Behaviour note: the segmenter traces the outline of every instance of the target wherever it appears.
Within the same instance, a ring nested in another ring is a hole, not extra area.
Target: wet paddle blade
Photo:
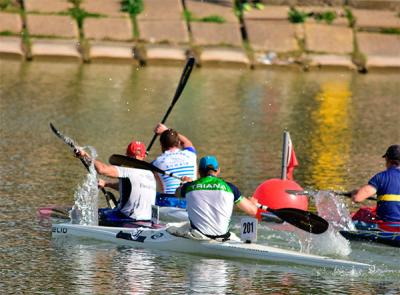
[[[171,103],[161,122],[163,124],[165,123],[175,104],[178,100],[186,85],[190,75],[194,67],[195,63],[195,58],[193,57],[189,57],[186,64],[181,76],[180,80],[173,98]],[[147,152],[146,153],[148,154],[158,134],[154,134],[152,139],[149,144],[147,148]]]
[[[291,224],[307,232],[315,234],[320,234],[324,232],[329,228],[329,224],[326,220],[319,216],[313,213],[306,211],[294,208],[272,209],[268,208],[268,212],[269,211],[273,213],[286,222]]]
[[[76,154],[79,148],[78,146],[74,141],[74,140],[69,137],[68,137],[63,134],[50,122],[50,127],[54,134],[58,137],[64,141],[64,143],[68,145],[74,152]],[[101,190],[105,197],[108,205],[108,207],[113,208],[117,205],[117,201],[115,197],[112,193],[107,191],[103,188],[101,188]],[[79,157],[80,160],[87,170],[88,171],[90,171],[89,166],[90,166],[90,162],[85,158]],[[111,200],[112,202],[114,204],[111,204]]]
[[[140,169],[148,170],[156,172],[163,174],[166,172],[153,165],[147,162],[129,157],[122,155],[114,154],[112,155],[111,155],[109,159],[109,163],[113,165],[130,167]]]

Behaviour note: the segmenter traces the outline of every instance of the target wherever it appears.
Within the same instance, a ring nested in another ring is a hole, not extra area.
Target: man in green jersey
[[[246,213],[255,217],[257,213],[258,207],[248,199],[242,196],[238,188],[234,185],[219,178],[220,169],[217,159],[213,156],[206,156],[200,159],[198,170],[200,178],[194,181],[189,178],[185,178],[186,183],[181,187],[180,192],[181,196],[186,198],[187,202],[187,209],[191,227],[201,233],[205,236],[213,239],[217,238],[228,239],[230,235],[229,230],[229,225],[233,210],[234,205]]]

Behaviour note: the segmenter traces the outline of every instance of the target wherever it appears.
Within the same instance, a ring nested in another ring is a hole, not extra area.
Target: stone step
[[[66,60],[81,61],[82,57],[79,51],[79,44],[78,40],[72,40],[50,39],[31,39],[31,54],[33,60],[53,60],[57,61],[61,59]]]
[[[21,33],[22,29],[22,20],[19,14],[15,13],[6,13],[0,12],[0,32],[8,33],[17,34]]]
[[[24,3],[25,11],[29,13],[33,12],[44,13],[56,13],[65,12],[69,9],[73,7],[73,4],[67,0],[24,0]]]
[[[0,57],[23,59],[24,59],[25,55],[25,54],[22,48],[22,42],[21,38],[18,37],[0,36]]]

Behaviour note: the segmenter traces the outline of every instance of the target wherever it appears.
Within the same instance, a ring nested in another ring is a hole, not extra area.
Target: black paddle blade
[[[179,83],[172,101],[171,106],[173,106],[176,102],[180,96],[186,84],[193,69],[195,61],[195,58],[193,57],[189,57],[186,64],[183,72],[182,73]],[[166,115],[162,121],[162,123],[164,123],[168,115]]]
[[[186,64],[181,76],[180,80],[173,98],[171,103],[167,111],[161,121],[162,125],[163,124],[165,123],[175,104],[178,100],[181,95],[186,84],[193,69],[195,62],[195,58],[193,57],[189,57]],[[157,137],[157,134],[154,134],[152,139],[149,144],[147,148],[147,152],[146,153],[148,154],[154,142]]]
[[[324,232],[329,228],[329,224],[326,220],[319,216],[310,212],[294,208],[271,209],[269,207],[268,210],[276,215],[283,220],[307,232],[315,234],[320,234]]]
[[[111,155],[109,159],[109,163],[113,165],[130,167],[140,169],[148,170],[156,172],[163,174],[166,172],[153,165],[147,162],[133,158],[122,155],[114,154],[112,155]]]
[[[54,134],[61,139],[74,150],[77,149],[77,144],[70,138],[61,133],[52,123],[50,123],[50,127]]]

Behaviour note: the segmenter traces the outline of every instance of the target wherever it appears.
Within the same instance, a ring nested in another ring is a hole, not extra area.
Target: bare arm
[[[251,201],[247,198],[244,197],[237,205],[237,207],[249,215],[253,217],[256,217],[257,211],[258,209],[256,205]]]
[[[185,136],[180,133],[178,133],[178,138],[179,136],[180,143],[183,148],[193,147],[193,143]]]
[[[357,202],[361,202],[371,196],[375,195],[377,191],[376,188],[368,184],[367,184],[358,189],[352,196],[352,201]]]
[[[178,136],[180,143],[183,148],[193,147],[193,144],[187,137],[182,134],[178,132]],[[164,131],[168,129],[169,128],[165,125],[161,123],[160,123],[155,127],[154,131],[157,135],[161,135]]]
[[[98,183],[99,188],[104,188],[106,187],[111,188],[118,191],[119,189],[119,182],[112,182],[106,181],[102,179],[100,179],[99,178]]]
[[[95,168],[98,173],[105,176],[116,178],[119,176],[118,171],[116,167],[111,165],[108,165],[98,160],[95,160],[94,163]],[[84,151],[82,150],[81,149],[77,155],[79,157],[83,157],[88,159],[91,161],[92,161],[91,157]]]

